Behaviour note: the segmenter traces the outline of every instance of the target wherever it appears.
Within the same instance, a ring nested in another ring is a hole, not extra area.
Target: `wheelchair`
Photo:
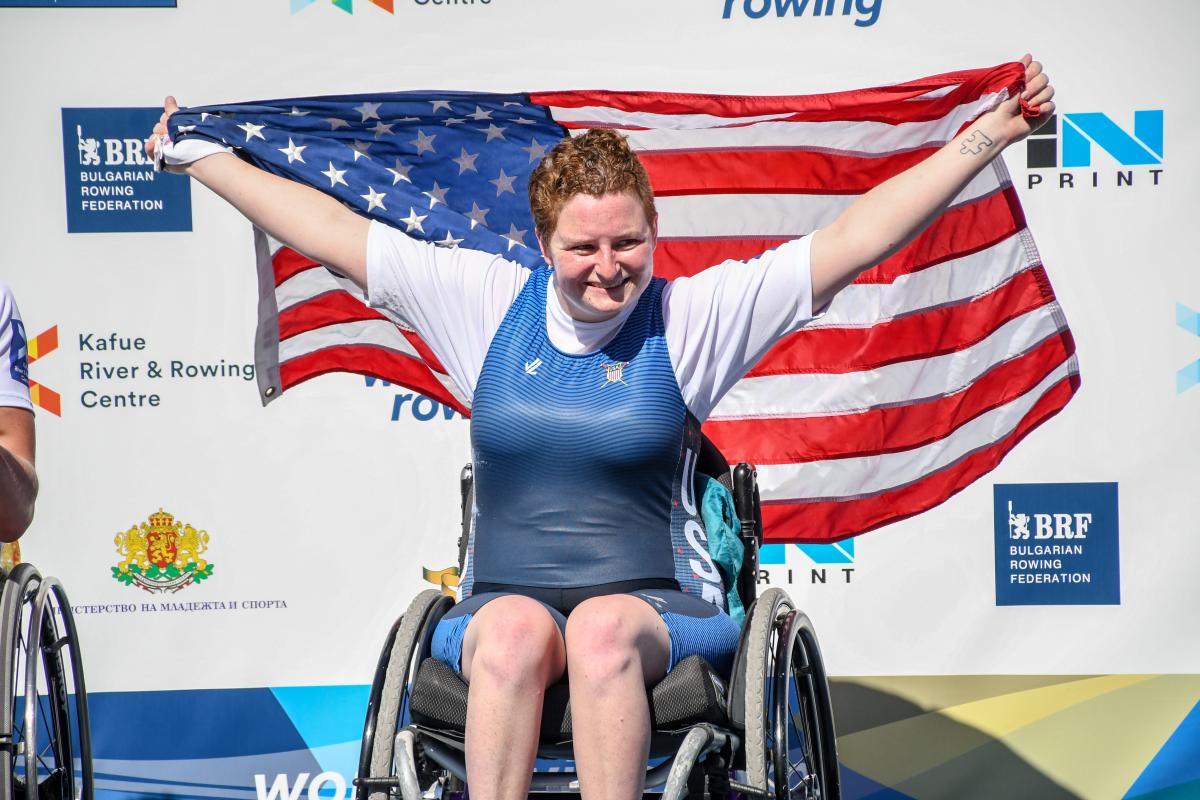
[[[833,717],[825,670],[813,625],[782,589],[772,588],[757,596],[758,550],[763,540],[760,505],[755,469],[744,462],[733,468],[706,437],[697,460],[697,473],[715,478],[732,491],[746,556],[735,584],[747,610],[731,676],[718,675],[699,655],[685,658],[648,692],[653,727],[644,795],[666,800],[752,797],[839,800],[841,792]],[[454,605],[454,599],[433,588],[418,595],[388,632],[369,697],[356,786],[356,800],[467,798],[464,746],[467,685],[451,667],[430,657],[431,637],[438,620]],[[529,792],[532,797],[578,796],[578,776],[567,766],[572,756],[569,696],[565,680],[546,689],[537,762]],[[464,568],[473,504],[471,465],[466,466],[461,483],[463,526],[459,546],[459,570]],[[541,770],[548,760],[557,765]]]
[[[61,583],[56,578],[42,576],[33,565],[19,562],[19,551],[15,545],[4,545],[5,562],[0,571],[0,797],[16,800],[92,800],[94,794],[89,717],[80,647],[71,607]]]

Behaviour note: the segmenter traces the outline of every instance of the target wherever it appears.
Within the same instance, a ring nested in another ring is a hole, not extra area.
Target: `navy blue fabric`
[[[723,607],[724,595],[720,577],[707,551],[693,487],[695,455],[699,447],[699,424],[683,401],[665,340],[661,296],[666,281],[652,279],[614,340],[596,351],[581,355],[566,354],[553,346],[546,333],[545,313],[552,272],[536,269],[513,304],[489,347],[473,399],[472,436],[476,509],[463,590],[469,596],[474,582],[549,587],[579,587],[640,578],[676,579],[682,590]]]

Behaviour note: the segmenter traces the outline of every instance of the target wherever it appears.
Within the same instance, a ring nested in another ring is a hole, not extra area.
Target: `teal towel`
[[[722,576],[727,592],[727,608],[729,616],[740,625],[744,623],[745,615],[744,606],[737,592],[737,580],[744,558],[744,545],[739,537],[740,523],[737,517],[732,494],[724,485],[708,476],[702,476],[704,488],[701,505],[701,515],[706,533],[708,550]]]

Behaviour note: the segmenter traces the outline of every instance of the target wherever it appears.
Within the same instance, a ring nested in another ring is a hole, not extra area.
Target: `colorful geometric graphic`
[[[1179,800],[1200,797],[1200,675],[1103,675],[1095,676],[920,676],[839,678],[831,680],[845,800],[946,800],[1077,799]],[[112,693],[90,696],[99,800],[214,797],[262,800],[309,797],[344,798],[351,793],[369,687],[353,685],[276,688]],[[181,720],[206,720],[206,725],[180,724]]]
[[[317,0],[291,0],[291,13],[294,14],[303,9],[317,2]],[[394,0],[366,0],[370,3],[390,13],[394,13]],[[353,13],[353,4],[354,0],[331,0],[332,4],[336,7],[348,13]]]
[[[59,344],[57,327],[56,325],[29,340],[28,345],[28,360],[30,364],[56,350]],[[30,379],[29,385],[31,400],[37,406],[57,416],[61,416],[61,396],[53,390]]]
[[[1177,325],[1196,336],[1200,338],[1200,314],[1181,303],[1177,303],[1176,314]],[[1177,393],[1181,393],[1200,383],[1200,359],[1198,359],[1177,371]]]

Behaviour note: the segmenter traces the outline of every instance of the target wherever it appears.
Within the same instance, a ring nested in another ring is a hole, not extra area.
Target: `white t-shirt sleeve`
[[[469,405],[489,345],[506,313],[530,275],[529,268],[488,253],[467,248],[443,248],[414,238],[374,220],[368,231],[367,288],[368,304],[415,331],[435,354]]]
[[[726,261],[690,277],[673,280],[664,291],[663,300],[667,342],[685,404],[703,422],[726,392],[751,369],[775,343],[813,318],[809,236],[788,242],[749,261]]]
[[[27,335],[13,296],[7,286],[0,282],[0,406],[25,408],[32,411],[33,407],[30,398],[28,380]]]

